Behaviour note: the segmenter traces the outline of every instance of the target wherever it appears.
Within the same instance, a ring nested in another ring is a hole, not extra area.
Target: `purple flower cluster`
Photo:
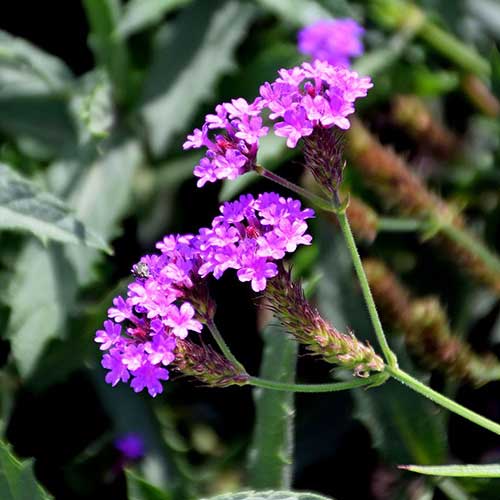
[[[127,298],[119,296],[114,299],[103,328],[97,331],[95,340],[105,352],[101,365],[107,369],[106,382],[114,386],[119,382],[130,382],[136,393],[146,388],[153,397],[163,391],[161,382],[170,378],[166,367],[176,360],[176,338],[184,339],[190,331],[201,332],[202,327],[193,304],[202,308],[197,297],[206,296],[196,292],[203,287],[203,279],[212,273],[218,280],[227,269],[235,269],[240,282],[250,281],[253,291],[262,291],[266,286],[266,280],[276,275],[278,271],[275,261],[284,257],[285,253],[294,251],[299,244],[310,245],[312,238],[307,233],[306,219],[315,216],[312,209],[301,209],[300,202],[291,198],[286,199],[274,193],[264,193],[255,199],[250,195],[243,195],[236,201],[223,204],[220,208],[221,215],[215,217],[210,228],[202,228],[197,235],[169,235],[156,245],[161,254],[145,255],[133,269],[135,279],[128,287]]]
[[[206,153],[194,170],[195,176],[199,177],[197,184],[201,188],[206,182],[215,182],[221,179],[234,179],[255,167],[259,143],[259,139],[268,133],[269,128],[263,125],[263,120],[267,115],[271,121],[275,121],[274,134],[287,138],[287,147],[294,148],[300,138],[311,135],[315,128],[330,128],[336,126],[342,129],[349,129],[350,123],[346,117],[354,112],[354,103],[357,98],[365,96],[372,85],[370,77],[361,77],[355,72],[341,66],[333,66],[326,62],[317,60],[312,63],[303,63],[301,66],[279,70],[279,77],[272,83],[266,82],[260,88],[260,95],[250,104],[244,99],[240,98],[216,106],[216,114],[208,114],[202,129],[195,129],[184,144],[184,149],[197,148],[206,148]]]
[[[102,360],[102,366],[110,371],[106,376],[106,382],[114,386],[120,381],[127,382],[132,375],[131,387],[137,392],[146,388],[153,398],[164,390],[160,381],[169,379],[169,372],[165,367],[175,360],[176,337],[185,338],[189,330],[200,332],[203,326],[195,317],[195,311],[192,305],[185,299],[186,291],[193,287],[193,279],[197,272],[198,256],[192,244],[192,235],[168,236],[158,245],[161,255],[145,255],[134,268],[135,279],[128,287],[127,299],[119,296],[113,300],[113,306],[108,311],[109,320],[104,322],[104,329],[96,331],[95,341],[101,344],[100,349],[107,351]]]
[[[286,199],[274,193],[263,193],[256,200],[250,195],[242,195],[238,201],[224,203],[220,209],[221,215],[214,218],[211,229],[205,228],[200,231],[199,242],[203,263],[198,271],[203,277],[210,273],[217,279],[228,269],[235,269],[239,280],[243,282],[250,281],[252,289],[257,292],[265,290],[267,279],[276,276],[278,270],[274,261],[282,259],[287,252],[294,252],[299,244],[310,245],[312,238],[306,233],[307,227],[305,220],[314,216],[314,211],[310,209],[301,210],[300,202],[291,198]]]
[[[199,179],[197,184],[200,188],[207,182],[214,182],[220,179],[234,179],[252,168],[255,163],[258,148],[259,138],[267,134],[269,128],[262,125],[260,100],[256,100],[250,104],[244,98],[234,99],[231,103],[223,103],[216,107],[216,114],[206,115],[205,123],[201,129],[195,129],[192,135],[188,136],[182,148],[186,149],[206,147],[206,154],[195,168],[194,173]]]
[[[287,147],[294,148],[300,138],[311,135],[315,127],[324,128],[330,128],[336,126],[342,129],[348,129],[351,125],[346,117],[354,112],[354,103],[357,98],[366,96],[368,89],[372,87],[371,79],[367,77],[361,77],[355,72],[341,66],[333,66],[326,62],[317,60],[312,63],[305,62],[301,66],[290,69],[282,69],[278,72],[280,76],[271,84],[267,82],[259,88],[263,106],[270,110],[270,119],[277,121],[274,126],[275,135],[287,137]]]
[[[359,56],[363,54],[363,46],[360,39],[364,33],[364,29],[353,19],[328,19],[324,20],[320,20],[302,29],[298,34],[298,47],[300,52],[309,56],[314,60],[326,61],[332,65],[350,67],[350,58]]]

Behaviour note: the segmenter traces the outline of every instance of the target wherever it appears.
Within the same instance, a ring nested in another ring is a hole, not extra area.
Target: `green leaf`
[[[67,318],[73,307],[76,294],[76,279],[74,270],[64,254],[62,245],[51,243],[45,249],[36,241],[30,241],[22,251],[16,263],[14,273],[6,292],[6,301],[11,310],[7,331],[7,336],[11,342],[12,355],[22,377],[28,376],[34,367],[46,344],[53,337],[62,336]]]
[[[10,98],[25,95],[31,96],[64,93],[72,82],[71,72],[61,60],[44,52],[23,39],[15,37],[4,31],[0,31],[0,99]]]
[[[156,23],[160,22],[163,17],[172,11],[191,2],[193,0],[130,0],[126,5],[124,9],[123,15],[119,21],[117,31],[120,36],[129,36],[138,32]]]
[[[130,209],[133,188],[137,173],[142,161],[142,153],[139,143],[134,139],[116,136],[111,139],[107,146],[107,151],[88,165],[84,173],[73,187],[67,197],[68,203],[75,211],[80,220],[87,224],[91,224],[94,229],[107,240],[111,240],[119,234],[120,229],[118,223]],[[66,253],[76,269],[80,286],[85,286],[95,279],[95,264],[102,256],[95,250],[79,247],[67,247]],[[65,168],[63,163],[60,168]]]
[[[468,465],[456,465],[434,466],[407,465],[399,466],[400,469],[406,470],[426,475],[454,477],[488,478],[500,478],[500,465],[496,464],[478,465],[466,464]]]
[[[127,500],[172,500],[172,497],[155,486],[151,484],[130,470],[126,470],[125,472],[127,483]]]
[[[254,395],[256,418],[251,446],[249,452],[248,468],[249,472],[249,484],[256,488],[286,488],[291,486],[294,436],[294,393],[255,388]],[[265,379],[291,383],[295,381],[296,364],[298,348],[296,341],[288,335],[274,319],[265,328],[262,333],[265,347],[260,372],[260,376]]]
[[[278,1],[274,0],[258,0],[258,3],[265,9],[273,13],[284,21],[288,22],[297,27],[305,26],[321,19],[331,18],[332,16],[329,11],[324,8],[317,2],[313,0],[282,0]]]
[[[111,81],[113,82],[115,95],[119,101],[123,100],[126,94],[128,79],[128,54],[126,45],[122,39],[117,33],[117,29],[121,16],[121,5],[119,0],[84,0],[83,3],[91,29],[91,33],[89,37],[90,45],[99,64],[107,70]]]
[[[11,454],[8,447],[4,442],[0,441],[0,498],[3,500],[50,500],[52,497],[46,493],[38,483],[34,475],[31,461],[27,461],[21,462]]]
[[[6,302],[11,309],[7,333],[11,341],[13,357],[23,377],[29,376],[33,371],[48,342],[54,338],[65,338],[68,318],[73,310],[78,287],[89,285],[95,278],[95,265],[103,254],[91,248],[76,246],[64,248],[54,243],[45,249],[35,242],[29,242],[21,253],[6,293]],[[49,171],[50,184],[54,192],[63,194],[79,219],[85,223],[90,222],[104,238],[109,239],[116,235],[118,222],[128,210],[135,174],[141,160],[141,153],[137,141],[117,136],[107,144],[107,150],[95,160],[95,149],[80,151],[81,158],[54,164]]]
[[[71,108],[80,126],[80,133],[82,138],[82,142],[90,138],[101,139],[108,136],[115,120],[114,113],[114,107],[112,99],[112,89],[108,76],[102,71],[93,71],[86,74],[79,83],[79,89],[74,94],[71,104]]]
[[[50,239],[65,243],[80,244],[111,252],[109,246],[96,234],[83,225],[73,214],[67,205],[49,193],[45,192],[32,182],[22,177],[9,167],[0,163],[0,229],[19,230],[28,231],[39,237],[43,241]]]
[[[333,499],[312,493],[303,492],[277,491],[270,490],[266,491],[249,491],[225,494],[210,498],[204,500],[333,500]]]
[[[141,112],[145,122],[152,151],[156,155],[160,155],[167,149],[176,133],[184,130],[200,104],[209,97],[218,78],[233,67],[233,54],[241,40],[246,34],[250,23],[254,16],[255,9],[249,4],[233,1],[217,1],[208,2],[197,2],[183,11],[172,24],[168,24],[161,29],[156,39],[154,60],[144,88]]]

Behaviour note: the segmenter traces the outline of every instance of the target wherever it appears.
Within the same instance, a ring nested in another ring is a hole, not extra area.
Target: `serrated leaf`
[[[94,249],[75,246],[63,248],[58,244],[50,244],[47,250],[35,242],[29,242],[21,254],[7,292],[6,301],[11,310],[7,333],[11,341],[13,357],[23,377],[30,376],[47,343],[54,338],[65,338],[67,318],[72,312],[78,287],[88,285],[95,278],[94,267],[102,254]],[[128,210],[134,177],[141,160],[140,147],[133,139],[117,138],[108,143],[108,150],[96,159],[93,152],[80,151],[82,159],[54,164],[48,173],[53,190],[64,195],[80,220],[93,222],[100,234],[109,240],[116,234],[118,222]]]
[[[255,387],[254,394],[256,417],[253,436],[249,452],[248,464],[249,474],[249,484],[256,488],[285,488],[291,486],[294,440],[294,394],[290,392],[269,390]],[[262,333],[265,347],[260,372],[261,378],[284,382],[293,383],[295,379],[298,344],[274,319],[265,328]]]
[[[130,470],[126,470],[125,472],[127,483],[127,500],[172,500],[172,497],[155,486],[151,484]]]
[[[203,500],[333,500],[332,498],[319,495],[313,493],[284,491],[277,491],[270,490],[266,491],[249,491],[225,494]]]
[[[0,31],[0,99],[26,95],[30,96],[37,95],[57,94],[65,91],[72,81],[72,76],[70,71],[60,59],[46,53],[23,39],[15,37],[4,31]]]
[[[297,27],[305,26],[319,20],[332,17],[329,11],[322,7],[321,4],[313,0],[258,0],[259,4],[268,11],[272,12],[281,19],[292,24]]]
[[[6,291],[6,300],[11,310],[7,331],[7,336],[11,342],[12,355],[22,377],[28,376],[34,367],[46,344],[51,338],[62,335],[68,315],[72,310],[76,293],[76,278],[74,270],[64,254],[60,244],[50,243],[45,249],[37,241],[29,241],[17,259],[14,273]]]
[[[130,207],[135,177],[142,160],[142,153],[139,143],[134,139],[123,137],[118,137],[109,142],[107,151],[90,164],[68,196],[68,203],[83,222],[88,224],[92,223],[94,229],[108,241],[117,236],[119,229],[118,223],[123,217]],[[100,256],[95,250],[78,247],[67,247],[66,253],[76,269],[80,286],[84,286],[91,282],[95,277],[94,267]]]
[[[161,29],[156,39],[154,60],[144,88],[141,110],[146,126],[151,147],[155,155],[160,155],[169,147],[175,133],[185,129],[200,103],[210,96],[214,85],[220,76],[233,66],[233,54],[248,28],[254,16],[255,9],[251,5],[235,1],[218,1],[198,2],[183,10],[172,24],[168,24]]]
[[[174,10],[191,2],[193,0],[130,0],[126,5],[122,16],[118,24],[117,33],[121,36],[129,36],[142,30],[160,21],[165,15]]]
[[[500,478],[500,465],[496,464],[477,465],[469,464],[464,465],[455,465],[433,466],[409,465],[400,466],[398,468],[426,475],[454,477],[488,478]]]
[[[31,461],[25,461],[21,462],[11,454],[8,447],[4,442],[0,441],[0,498],[3,500],[50,500],[52,497],[44,491],[35,478]]]
[[[45,191],[29,180],[22,177],[8,166],[0,163],[0,229],[28,231],[39,237],[43,241],[50,239],[66,243],[79,244],[111,252],[110,249],[103,239],[77,219],[66,204],[54,196]]]

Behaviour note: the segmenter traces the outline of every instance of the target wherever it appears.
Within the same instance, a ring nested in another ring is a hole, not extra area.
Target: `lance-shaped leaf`
[[[184,5],[192,0],[130,0],[125,6],[124,11],[117,28],[117,33],[121,36],[129,36],[142,30],[156,23],[160,22],[163,17],[171,11]]]
[[[416,465],[402,465],[398,467],[401,469],[406,470],[426,475],[456,477],[487,478],[500,478],[500,464],[491,464],[481,465],[467,464],[465,465],[426,466]]]
[[[313,493],[303,492],[282,491],[269,490],[265,491],[246,491],[226,494],[203,500],[334,500],[329,497],[318,495]]]
[[[6,165],[0,163],[0,229],[28,231],[39,237],[43,241],[50,239],[66,243],[81,244],[110,252],[110,248],[101,237],[87,227],[79,220],[75,216],[66,204],[51,194],[44,191],[33,182],[23,177]]]
[[[285,488],[291,486],[294,436],[294,394],[290,392],[270,390],[259,388],[255,388],[254,395],[256,414],[256,419],[253,438],[249,452],[249,484],[256,488]],[[267,325],[262,334],[265,345],[260,373],[261,378],[282,382],[293,383],[295,379],[297,352],[297,344],[277,322],[273,320]]]
[[[24,95],[44,95],[64,92],[72,82],[71,72],[61,60],[44,52],[23,39],[15,37],[4,31],[0,31],[0,99]]]
[[[27,461],[21,462],[13,456],[4,442],[0,441],[0,498],[3,500],[50,500],[52,497],[46,493],[38,483],[34,475],[31,461]]]
[[[184,10],[173,23],[165,25],[160,31],[155,42],[155,53],[153,63],[145,85],[142,101],[142,113],[148,132],[150,145],[155,154],[159,155],[167,149],[176,133],[184,130],[201,102],[210,96],[219,77],[233,66],[233,54],[241,40],[245,35],[254,16],[255,9],[249,4],[236,1],[217,1],[197,2]]]
[[[173,500],[171,495],[168,494],[145,480],[130,470],[126,470],[125,473],[127,481],[127,490],[128,498],[132,500]]]
[[[91,248],[76,246],[63,248],[58,244],[50,244],[48,251],[34,241],[28,243],[21,253],[11,281],[5,293],[5,301],[11,309],[7,333],[12,345],[12,354],[23,377],[31,374],[48,341],[54,338],[63,338],[66,334],[66,323],[74,308],[78,287],[87,285],[95,279],[94,266],[103,254]],[[50,184],[54,191],[64,196],[79,218],[85,222],[93,223],[100,234],[109,239],[116,235],[117,223],[129,209],[134,176],[141,160],[140,148],[134,140],[123,138],[115,138],[106,145],[108,149],[95,159],[93,152],[80,151],[81,158],[72,162],[62,162],[52,167],[49,172]]]

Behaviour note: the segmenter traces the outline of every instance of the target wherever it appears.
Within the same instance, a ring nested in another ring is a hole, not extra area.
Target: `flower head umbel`
[[[243,195],[236,201],[223,204],[220,208],[221,215],[215,217],[210,228],[203,228],[195,235],[168,235],[156,245],[160,253],[145,256],[132,269],[135,279],[128,287],[127,297],[115,297],[103,329],[96,331],[95,340],[105,352],[101,365],[107,369],[106,382],[114,386],[119,382],[128,382],[136,392],[146,389],[153,397],[163,391],[162,382],[169,379],[168,365],[188,366],[191,361],[182,359],[187,351],[180,348],[180,340],[185,340],[190,331],[201,332],[203,323],[213,318],[215,307],[209,296],[205,278],[212,273],[218,280],[228,268],[236,270],[240,282],[250,281],[253,291],[264,291],[268,279],[276,275],[277,267],[275,262],[296,249],[298,245],[310,245],[312,238],[307,232],[307,219],[314,216],[313,210],[301,208],[300,202],[291,198],[284,198],[274,193],[266,193],[258,196]]]
[[[300,52],[311,57],[314,60],[326,61],[332,65],[339,66],[349,67],[351,58],[359,56],[363,54],[363,47],[361,40],[364,30],[354,19],[327,19],[320,20],[302,29],[298,34],[298,47]]]
[[[183,144],[184,149],[197,148],[207,148],[206,154],[195,168],[194,173],[199,179],[197,184],[200,188],[207,182],[214,182],[220,179],[233,179],[253,168],[257,153],[260,138],[268,133],[268,127],[263,126],[261,115],[261,103],[259,98],[249,104],[244,98],[233,99],[231,103],[224,103],[217,106],[214,114],[207,115],[202,129],[195,129],[192,135],[187,136],[187,141]]]
[[[370,77],[361,77],[355,72],[341,66],[333,66],[327,62],[317,60],[312,63],[305,63],[297,67],[279,70],[279,77],[272,83],[266,82],[260,88],[260,95],[251,104],[241,98],[217,106],[214,114],[207,115],[201,129],[195,129],[184,144],[184,149],[197,148],[206,148],[206,153],[194,170],[195,176],[199,178],[197,185],[201,188],[205,183],[225,179],[232,180],[256,167],[256,160],[259,144],[259,139],[268,133],[269,128],[263,125],[263,119],[274,121],[274,134],[287,138],[287,146],[294,149],[301,138],[310,136],[317,129],[329,129],[333,127],[348,129],[350,125],[347,116],[354,112],[354,103],[357,98],[365,96],[372,85]]]
[[[127,298],[118,297],[113,300],[113,306],[108,311],[108,320],[104,322],[104,329],[96,332],[95,341],[101,344],[101,350],[107,351],[102,358],[102,366],[110,371],[106,374],[106,382],[114,386],[119,382],[129,382],[136,393],[146,388],[151,396],[155,396],[163,391],[162,382],[168,380],[169,372],[166,367],[176,359],[176,339],[187,337],[188,331],[200,332],[202,328],[199,315],[209,308],[208,300],[203,301],[204,292],[198,274],[200,264],[199,255],[193,243],[194,235],[166,236],[157,246],[162,253],[144,256],[138,264],[133,267],[135,279],[128,287]],[[192,304],[196,304],[196,311]]]
[[[297,67],[279,70],[279,77],[272,83],[266,83],[260,87],[260,94],[262,98],[261,106],[270,110],[270,119],[275,121],[274,130],[276,135],[286,137],[288,147],[295,148],[300,138],[310,136],[316,128],[326,129],[337,127],[341,129],[347,129],[351,126],[347,117],[355,111],[354,104],[357,98],[366,96],[368,89],[372,87],[371,79],[367,77],[361,77],[355,72],[340,66],[333,66],[324,61],[315,60],[311,63],[306,62]]]
[[[284,198],[275,193],[263,193],[255,199],[250,195],[242,195],[237,201],[224,203],[220,208],[221,214],[214,219],[211,228],[205,228],[200,231],[198,242],[203,263],[198,271],[203,276],[211,273],[218,279],[228,269],[235,269],[239,280],[243,282],[249,281],[254,291],[258,292],[264,290],[268,279],[277,274],[276,260],[282,259],[286,253],[294,252],[298,245],[310,245],[312,237],[306,233],[307,227],[306,219],[314,217],[313,209],[301,209],[300,201],[289,198]]]

